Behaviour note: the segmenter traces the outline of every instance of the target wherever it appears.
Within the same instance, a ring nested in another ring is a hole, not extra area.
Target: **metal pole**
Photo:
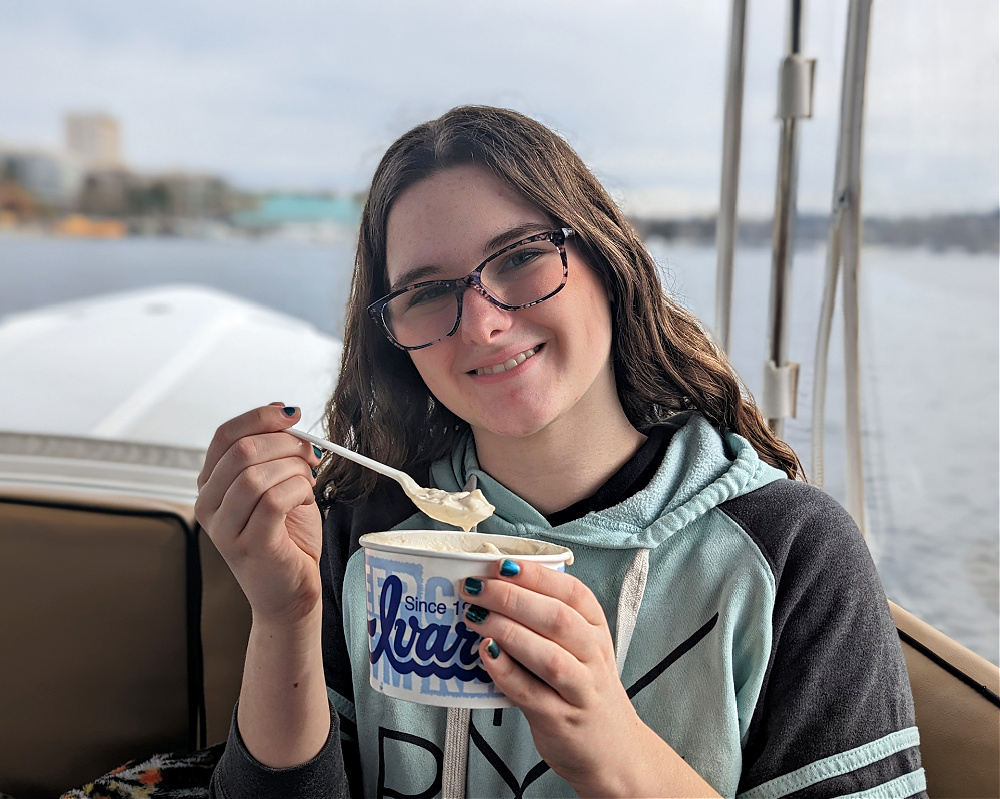
[[[736,233],[743,100],[744,90],[746,0],[733,0],[730,29],[723,138],[723,154],[720,196],[720,210],[716,228],[717,264],[715,322],[715,340],[727,354],[730,349],[730,329],[732,298],[733,262]]]
[[[849,137],[845,150],[847,161],[847,181],[845,193],[849,201],[842,231],[845,369],[847,456],[847,508],[863,533],[866,529],[860,391],[859,304],[860,245],[862,233],[861,200],[862,191],[861,176],[864,101],[871,5],[871,0],[851,0],[850,8],[847,49],[845,56],[845,91],[849,91]]]
[[[826,278],[817,339],[813,396],[812,435],[813,482],[822,487],[824,476],[824,436],[826,377],[830,333],[841,261],[843,265],[846,427],[847,507],[862,533],[866,532],[862,438],[860,404],[860,364],[858,303],[861,230],[861,166],[864,96],[871,8],[871,0],[851,0],[845,49],[837,158],[831,219],[828,243]]]
[[[781,128],[774,220],[768,330],[768,346],[762,405],[769,426],[778,437],[783,435],[783,417],[795,415],[798,365],[788,362],[789,303],[791,288],[799,154],[798,135],[798,119],[810,117],[812,112],[812,87],[815,62],[801,57],[804,0],[790,0],[786,44],[786,56],[781,63],[778,112]]]

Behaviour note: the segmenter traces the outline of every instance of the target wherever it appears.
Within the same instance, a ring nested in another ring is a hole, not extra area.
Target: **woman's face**
[[[496,307],[474,290],[465,290],[461,322],[455,334],[426,348],[409,352],[414,364],[431,393],[451,411],[470,424],[480,444],[483,436],[525,437],[555,425],[583,431],[580,421],[607,418],[608,408],[619,405],[610,359],[611,339],[611,313],[608,299],[597,274],[582,260],[570,239],[567,245],[568,277],[563,289],[545,302],[511,313]],[[420,268],[420,281],[463,277],[497,249],[497,236],[513,230],[509,243],[555,227],[546,214],[515,193],[488,171],[476,166],[457,166],[441,172],[410,187],[395,202],[389,214],[387,230],[387,279],[392,290],[417,281],[405,276]],[[520,359],[520,354],[529,356],[513,367],[493,374],[493,367]],[[538,228],[525,231],[532,223]]]

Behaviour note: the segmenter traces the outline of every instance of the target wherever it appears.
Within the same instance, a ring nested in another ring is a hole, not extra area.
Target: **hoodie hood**
[[[479,525],[479,531],[612,549],[655,548],[666,539],[723,502],[785,477],[783,472],[763,462],[747,440],[733,433],[720,433],[699,414],[692,413],[673,436],[661,464],[647,487],[617,505],[598,514],[591,513],[573,522],[554,527],[537,511],[481,469],[478,462],[473,436],[469,431],[459,440],[451,456],[432,464],[430,475],[434,487],[459,492],[473,474],[487,499],[497,507],[494,515]],[[451,529],[418,513],[399,526],[411,529]]]

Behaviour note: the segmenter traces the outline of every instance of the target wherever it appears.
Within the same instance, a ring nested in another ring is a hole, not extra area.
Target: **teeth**
[[[498,374],[514,368],[522,363],[536,353],[536,349],[529,349],[502,363],[489,367],[483,367],[476,370],[476,375]]]

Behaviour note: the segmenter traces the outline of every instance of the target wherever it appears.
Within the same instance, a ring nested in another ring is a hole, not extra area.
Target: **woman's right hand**
[[[322,523],[313,492],[316,481],[311,468],[321,461],[312,445],[282,431],[299,421],[301,411],[275,403],[240,415],[219,427],[208,449],[204,467],[198,478],[199,493],[195,506],[196,517],[226,561],[250,602],[255,621],[295,625],[317,609],[321,602],[319,563],[322,544]]]

